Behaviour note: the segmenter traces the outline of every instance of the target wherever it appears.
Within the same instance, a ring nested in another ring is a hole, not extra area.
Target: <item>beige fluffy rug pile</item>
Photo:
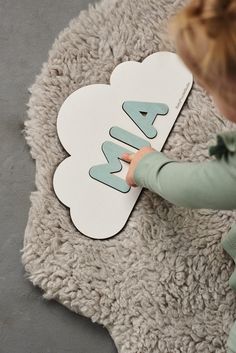
[[[227,283],[234,269],[233,261],[223,250],[220,242],[236,219],[236,212],[199,209],[187,209],[173,205],[144,188],[126,226],[119,235],[107,240],[93,240],[79,233],[71,222],[68,209],[59,202],[53,191],[52,178],[56,167],[67,155],[60,144],[56,131],[57,114],[62,103],[69,94],[83,86],[96,83],[109,83],[110,74],[119,63],[129,60],[141,61],[152,53],[163,50],[174,51],[165,30],[169,16],[185,2],[176,0],[104,0],[81,12],[57,38],[49,54],[48,62],[44,64],[41,72],[31,89],[31,97],[29,103],[28,118],[25,123],[25,136],[36,164],[36,190],[31,195],[31,206],[25,234],[22,260],[30,280],[36,285],[43,289],[45,298],[57,300],[71,310],[90,318],[108,329],[120,353],[164,353],[225,352],[226,340],[236,313],[236,295]],[[201,161],[208,159],[208,146],[215,143],[217,132],[231,129],[233,124],[221,117],[204,91],[195,84],[163,150],[167,156],[178,160]]]

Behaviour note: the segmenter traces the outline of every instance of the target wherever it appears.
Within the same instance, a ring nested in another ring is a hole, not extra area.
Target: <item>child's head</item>
[[[171,31],[174,36],[177,52],[182,59],[192,72],[195,77],[198,81],[209,93],[222,113],[229,119],[236,122],[236,0],[193,0],[175,16],[171,22]]]

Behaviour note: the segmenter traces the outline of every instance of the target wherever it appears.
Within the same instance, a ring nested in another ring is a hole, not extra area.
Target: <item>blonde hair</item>
[[[228,102],[236,104],[236,94],[235,90],[236,86],[236,0],[192,0],[181,10],[172,19],[170,23],[170,29],[175,38],[176,47],[179,54],[182,59],[192,72],[200,79],[211,89],[218,93]],[[200,51],[200,41],[202,49]]]

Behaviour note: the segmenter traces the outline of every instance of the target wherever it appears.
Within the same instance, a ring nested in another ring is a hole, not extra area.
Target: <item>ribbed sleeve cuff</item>
[[[149,188],[151,187],[150,182],[150,180],[152,180],[156,177],[157,177],[158,172],[163,165],[170,162],[174,162],[171,160],[161,152],[155,151],[147,154],[139,161],[135,169],[134,174],[134,178],[136,185],[144,187]]]

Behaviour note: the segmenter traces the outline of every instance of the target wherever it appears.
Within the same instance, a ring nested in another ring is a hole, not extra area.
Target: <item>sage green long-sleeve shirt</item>
[[[215,155],[215,159],[202,162],[183,162],[170,159],[161,152],[152,152],[144,156],[138,163],[134,173],[134,179],[137,185],[144,187],[158,194],[175,205],[191,208],[203,208],[227,210],[231,210],[236,209],[236,130],[217,134],[217,145],[209,147],[209,155]],[[234,224],[225,238],[222,242],[222,246],[234,260],[236,264],[236,224]],[[236,353],[236,321],[231,329],[228,340],[228,353]],[[230,286],[236,291],[236,269],[231,276],[229,282]]]
[[[152,152],[144,156],[139,162],[134,172],[134,179],[137,185],[142,186],[158,194],[175,205],[191,208],[230,209],[236,209],[236,129],[235,131],[225,132],[217,135],[218,142],[216,146],[210,146],[209,151],[210,155],[216,154],[216,160],[209,160],[202,162],[183,162],[172,160],[167,157],[161,152]]]

